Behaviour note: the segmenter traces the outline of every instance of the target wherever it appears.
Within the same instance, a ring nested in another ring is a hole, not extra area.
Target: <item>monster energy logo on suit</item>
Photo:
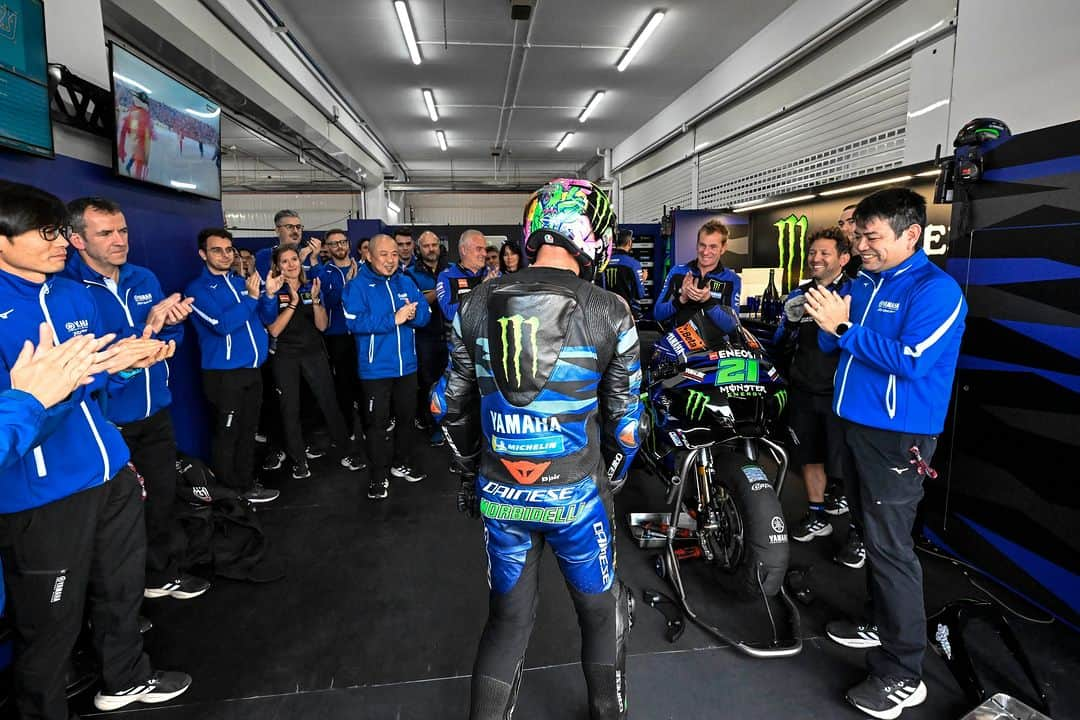
[[[692,420],[701,420],[704,414],[708,398],[705,393],[695,390],[690,390],[687,395],[686,410],[687,417]]]
[[[540,318],[533,316],[527,318],[521,315],[508,316],[497,319],[501,329],[501,338],[503,350],[503,372],[509,381],[510,374],[508,365],[511,357],[510,346],[510,341],[512,337],[514,350],[512,357],[518,388],[522,385],[521,356],[523,348],[523,330],[527,325],[531,331],[528,336],[531,342],[532,374],[535,378],[538,368],[537,335],[540,325]]]
[[[793,214],[774,223],[778,233],[779,263],[785,271],[781,292],[786,292],[802,282],[806,251],[805,242],[808,225],[807,215],[797,216]],[[796,252],[798,253],[798,260],[795,264],[797,271],[797,280],[793,271]]]

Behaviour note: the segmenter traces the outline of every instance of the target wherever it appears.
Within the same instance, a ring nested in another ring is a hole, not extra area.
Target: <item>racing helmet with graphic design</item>
[[[526,256],[530,264],[535,261],[540,248],[544,245],[555,245],[569,251],[579,263],[579,276],[590,278],[597,272],[601,272],[610,258],[616,226],[616,218],[609,198],[598,186],[588,180],[560,178],[551,181],[535,192],[526,204],[523,218]]]

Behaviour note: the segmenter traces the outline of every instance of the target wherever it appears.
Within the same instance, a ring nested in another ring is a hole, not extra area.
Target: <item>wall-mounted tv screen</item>
[[[42,0],[1,0],[0,5],[0,146],[48,157],[54,156],[48,80],[44,12]]]
[[[114,168],[119,175],[214,199],[220,199],[220,106],[116,44],[112,44],[110,53],[112,82],[116,121]]]

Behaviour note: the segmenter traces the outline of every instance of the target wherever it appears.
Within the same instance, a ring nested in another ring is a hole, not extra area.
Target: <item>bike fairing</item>
[[[157,278],[150,270],[127,262],[120,267],[118,281],[114,283],[88,266],[79,254],[72,252],[62,276],[85,285],[96,302],[103,327],[108,332],[116,333],[118,340],[131,336],[141,336],[149,313],[153,306],[165,297]],[[105,408],[108,419],[119,426],[147,418],[171,404],[168,361],[163,361],[140,371],[124,384],[110,384],[107,404]],[[184,335],[183,323],[165,325],[155,338],[164,342],[175,341],[179,347]]]
[[[44,411],[45,417],[29,445],[30,451],[16,458],[9,454],[0,472],[0,514],[13,513],[41,506],[109,481],[130,460],[130,453],[119,431],[106,420],[94,394],[120,381],[102,372],[88,385],[75,389],[68,399]],[[39,323],[48,322],[59,344],[77,335],[89,333],[99,336],[105,334],[95,302],[86,288],[70,279],[54,276],[38,284],[0,270],[0,296],[8,305],[4,314],[4,333],[0,334],[0,390],[10,389],[9,371],[23,346],[24,338],[37,337]]]
[[[881,429],[921,435],[937,435],[943,428],[968,307],[957,282],[931,262],[920,248],[908,260],[879,274],[861,271],[851,286],[850,328],[840,337],[825,332],[819,333],[819,345],[824,352],[841,351],[833,407],[838,415],[855,423]]]
[[[689,274],[701,281],[702,275],[696,259],[687,263],[674,266],[666,278],[658,300],[654,307],[654,317],[657,321],[665,324],[670,321],[677,326],[697,310],[704,306],[715,324],[726,332],[731,332],[736,326],[731,317],[721,310],[722,305],[738,311],[741,291],[741,280],[737,273],[721,264],[703,276],[708,283],[712,297],[704,303],[695,303],[683,304],[679,298],[679,289],[684,277]]]

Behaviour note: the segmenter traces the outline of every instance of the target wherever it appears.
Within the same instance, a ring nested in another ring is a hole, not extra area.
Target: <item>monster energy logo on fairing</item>
[[[803,280],[803,270],[805,263],[805,241],[808,225],[807,215],[797,216],[793,214],[773,224],[778,230],[779,264],[785,271],[784,278],[781,283],[781,294],[786,293],[790,288],[798,285]],[[797,280],[793,270],[793,262],[798,272]],[[794,263],[796,250],[798,254],[798,262]]]
[[[782,412],[786,404],[788,396],[787,391],[782,389],[776,393],[776,397],[779,405],[778,413]]]
[[[690,390],[687,395],[686,412],[688,419],[695,420],[699,420],[703,417],[708,398],[706,394],[696,390]]]
[[[502,362],[504,374],[509,381],[510,376],[509,367],[510,355],[510,336],[513,340],[513,362],[518,388],[522,384],[521,362],[521,354],[523,347],[523,327],[528,326],[531,330],[529,335],[532,346],[532,373],[535,378],[538,369],[537,335],[541,320],[535,316],[527,318],[521,315],[498,318],[498,322],[501,328],[501,335],[503,354]]]

